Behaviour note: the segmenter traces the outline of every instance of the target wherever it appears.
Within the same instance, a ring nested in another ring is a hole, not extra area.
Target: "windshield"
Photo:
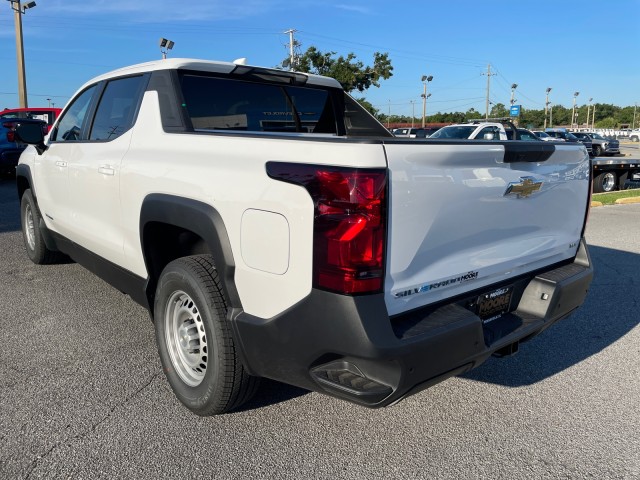
[[[597,133],[590,133],[592,134],[588,134],[594,139],[604,140],[606,139],[599,134]]]
[[[566,133],[566,138],[571,141],[579,141],[579,139],[574,135],[570,133]]]
[[[442,128],[433,134],[432,134],[430,138],[440,138],[463,139],[467,139],[473,132],[478,126],[448,126]]]

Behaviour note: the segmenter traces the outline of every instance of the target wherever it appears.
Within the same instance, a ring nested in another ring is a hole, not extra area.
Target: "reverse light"
[[[272,162],[267,163],[267,173],[271,178],[303,186],[308,191],[314,203],[313,287],[345,294],[379,293],[383,288],[386,227],[386,169],[364,169]]]

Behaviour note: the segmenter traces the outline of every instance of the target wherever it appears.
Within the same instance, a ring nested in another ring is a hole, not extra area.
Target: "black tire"
[[[593,145],[592,149],[593,151],[593,156],[596,157],[600,156],[602,153],[602,148],[598,145]]]
[[[610,192],[615,190],[617,186],[617,177],[616,172],[612,171],[606,171],[608,172],[603,172],[594,177],[593,184],[593,192],[596,193]]]
[[[21,219],[23,238],[27,254],[31,261],[36,264],[51,264],[58,263],[66,259],[62,253],[48,249],[45,243],[40,227],[41,214],[30,189],[26,189],[21,199]]]
[[[184,405],[197,415],[206,416],[224,413],[239,407],[253,396],[259,383],[259,378],[249,375],[242,364],[236,349],[229,322],[226,317],[227,305],[217,272],[210,255],[201,255],[180,258],[168,264],[161,274],[156,291],[154,314],[157,346],[166,377],[175,394]]]

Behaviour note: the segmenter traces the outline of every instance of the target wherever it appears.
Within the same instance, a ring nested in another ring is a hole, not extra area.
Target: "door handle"
[[[113,175],[115,174],[115,170],[112,166],[108,165],[101,165],[98,170],[99,172],[100,173],[104,175]]]
[[[57,161],[55,162],[56,166],[62,167],[66,167],[67,166],[67,162],[63,161]]]

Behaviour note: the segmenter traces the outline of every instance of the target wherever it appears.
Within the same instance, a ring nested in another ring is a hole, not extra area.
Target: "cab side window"
[[[71,105],[64,114],[60,120],[53,136],[52,141],[61,142],[81,140],[81,130],[96,87],[95,85],[87,89],[74,99]]]
[[[89,139],[106,141],[115,139],[132,127],[135,113],[142,90],[143,86],[144,76],[137,76],[113,80],[108,82],[105,88],[97,108]]]

